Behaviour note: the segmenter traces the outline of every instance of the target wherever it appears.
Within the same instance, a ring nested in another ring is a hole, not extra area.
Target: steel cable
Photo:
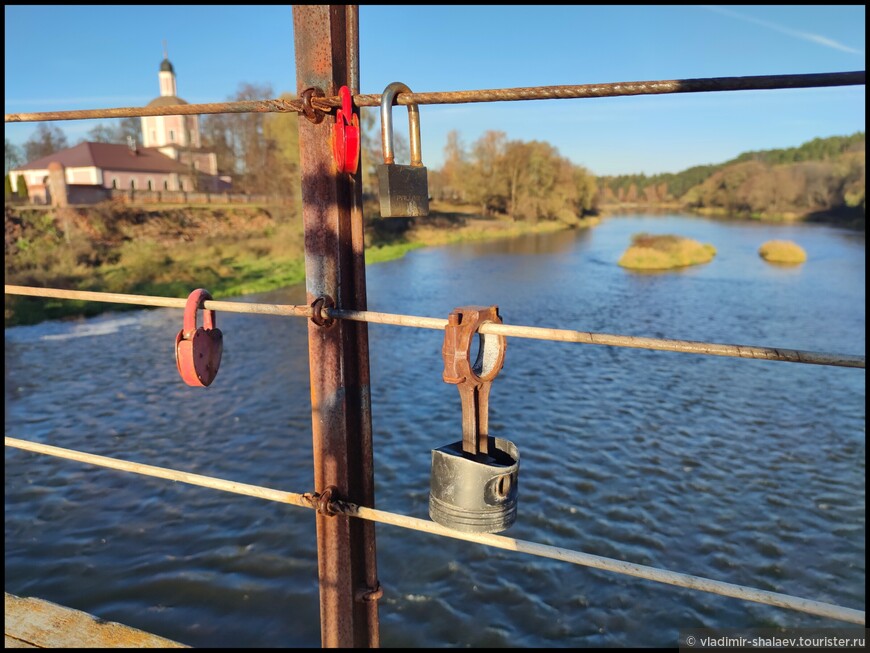
[[[460,103],[589,98],[705,92],[788,89],[856,85],[865,84],[865,70],[847,72],[684,79],[569,85],[398,94],[395,101],[397,105],[452,104]],[[28,113],[5,114],[5,123],[171,115],[198,115],[222,113],[302,113],[304,108],[302,99],[279,99],[272,99],[163,106],[132,107]],[[339,96],[311,98],[311,107],[326,112],[342,107]],[[358,107],[380,105],[381,95],[369,94],[353,95],[354,104]]]

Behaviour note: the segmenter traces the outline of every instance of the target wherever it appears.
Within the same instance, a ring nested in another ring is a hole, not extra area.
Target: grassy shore
[[[302,223],[297,211],[290,207],[247,205],[188,207],[100,205],[95,207],[60,210],[6,208],[5,280],[6,284],[176,297],[185,297],[193,288],[204,287],[217,299],[262,292],[305,281]],[[473,240],[486,240],[566,229],[569,225],[553,221],[532,224],[478,216],[471,207],[433,203],[429,217],[413,219],[368,219],[366,261],[368,265],[395,259],[415,249]],[[35,298],[6,295],[5,325],[33,324],[48,319],[93,315],[110,310],[132,310],[137,306]],[[585,219],[572,226],[585,227],[595,224],[596,219]],[[377,216],[377,207],[366,207],[366,215]]]
[[[800,222],[828,224],[858,231],[865,231],[865,219],[863,207],[841,207],[826,211],[796,213],[798,212],[734,212],[719,208],[694,208],[674,202],[646,203],[641,202],[631,203],[617,203],[599,204],[600,215],[604,217],[625,215],[640,212],[647,214],[666,214],[673,213],[727,220],[749,220],[774,224],[790,224]]]

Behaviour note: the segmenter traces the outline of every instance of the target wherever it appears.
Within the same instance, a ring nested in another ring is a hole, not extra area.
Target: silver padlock
[[[427,169],[422,165],[419,110],[416,104],[407,105],[410,133],[410,165],[398,165],[394,162],[392,116],[392,105],[398,92],[413,93],[408,86],[400,82],[393,82],[385,88],[381,102],[382,144],[384,164],[378,165],[377,170],[379,186],[380,210],[381,217],[414,217],[427,216],[429,212],[429,203]]]

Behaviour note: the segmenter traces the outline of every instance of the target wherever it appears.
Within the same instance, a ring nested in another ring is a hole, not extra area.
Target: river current
[[[865,372],[857,369],[509,338],[503,370],[491,387],[490,433],[515,442],[521,453],[518,518],[507,536],[864,610],[865,599]],[[606,219],[593,229],[420,250],[367,269],[369,310],[444,318],[458,305],[497,305],[505,323],[607,333],[863,355],[865,350],[865,235],[818,224],[775,225],[685,217],[631,215]],[[314,514],[309,510],[9,449],[5,451],[5,590],[16,595],[39,597],[199,647],[320,647],[320,630]],[[313,491],[307,328],[304,319],[219,313],[225,344],[220,374],[208,390],[188,388],[179,378],[172,353],[181,312],[161,308],[5,329],[5,428],[7,436],[293,492]],[[844,627],[824,618],[379,524],[377,534],[381,642],[384,647],[675,647],[681,628]],[[441,332],[373,324],[369,326],[377,508],[427,519],[431,450],[462,438],[458,390],[442,381]],[[711,263],[668,273],[638,274],[616,265],[633,232],[681,234],[717,246]],[[770,239],[791,239],[807,250],[808,262],[796,267],[773,266],[758,258],[758,246]],[[237,301],[305,303],[303,286],[245,297]]]

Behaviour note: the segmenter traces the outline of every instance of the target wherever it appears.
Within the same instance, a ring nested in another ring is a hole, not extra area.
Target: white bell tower
[[[174,116],[142,116],[141,121],[144,147],[168,148],[163,152],[172,158],[179,159],[178,148],[193,149],[201,148],[201,139],[199,131],[199,117],[194,115]],[[168,58],[165,41],[164,41],[163,56],[158,75],[160,95],[146,106],[154,107],[187,104],[187,102],[177,96],[177,83],[174,68]]]

